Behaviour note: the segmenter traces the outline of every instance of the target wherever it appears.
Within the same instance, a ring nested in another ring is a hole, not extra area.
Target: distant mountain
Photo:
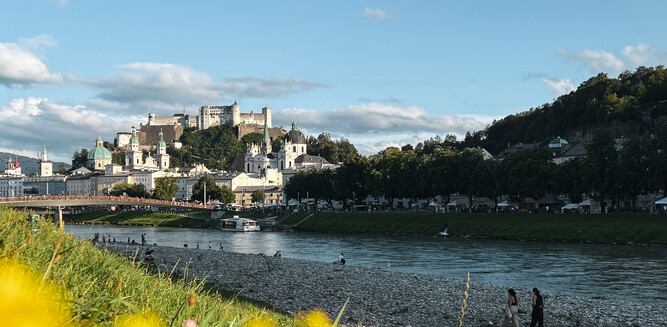
[[[36,174],[38,171],[37,162],[39,161],[35,158],[33,158],[12,154],[10,153],[0,152],[0,171],[5,170],[5,165],[9,157],[14,158],[18,157],[19,164],[20,164],[22,169],[22,173],[28,176],[31,174]],[[57,173],[61,164],[68,170],[71,165],[63,162],[53,162],[53,170]]]

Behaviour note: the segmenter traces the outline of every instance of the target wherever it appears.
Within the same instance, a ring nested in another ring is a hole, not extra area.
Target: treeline
[[[631,136],[618,144],[611,130],[602,128],[594,130],[592,140],[587,146],[587,156],[573,159],[559,165],[552,162],[553,154],[546,148],[536,148],[515,153],[503,160],[485,159],[481,148],[467,148],[459,151],[451,147],[435,150],[431,153],[408,148],[389,148],[369,157],[358,156],[347,160],[343,165],[334,171],[313,169],[307,172],[301,171],[289,179],[284,189],[287,199],[308,198],[317,200],[342,201],[346,206],[363,201],[370,196],[374,198],[384,197],[391,204],[395,198],[407,198],[410,203],[422,199],[432,199],[439,195],[448,202],[452,194],[466,195],[471,207],[473,197],[485,197],[497,200],[504,195],[515,201],[520,201],[526,198],[538,199],[547,194],[567,195],[572,202],[580,202],[584,194],[600,201],[611,199],[618,203],[623,200],[632,201],[634,209],[638,195],[664,191],[667,187],[667,119],[663,118],[657,121],[653,131]]]
[[[246,153],[248,146],[252,144],[262,144],[262,134],[256,133],[250,133],[237,140],[237,128],[228,123],[199,131],[193,128],[186,129],[180,139],[183,145],[179,150],[170,145],[167,150],[171,158],[171,166],[176,167],[186,165],[203,164],[210,169],[228,170],[237,155]],[[359,155],[355,147],[347,139],[332,140],[329,134],[322,133],[317,137],[309,136],[307,150],[308,154],[321,156],[330,162],[337,163]],[[280,150],[285,135],[272,139],[272,151],[276,152]]]
[[[653,67],[638,67],[635,72],[625,71],[616,78],[611,78],[601,73],[582,83],[575,91],[559,97],[552,103],[544,104],[525,112],[508,116],[493,123],[486,130],[468,134],[463,142],[468,146],[480,146],[495,155],[506,147],[508,143],[529,143],[549,140],[561,136],[571,141],[585,137],[594,130],[601,127],[610,128],[615,136],[641,134],[652,129],[654,121],[661,116],[667,115],[667,70],[662,66]]]

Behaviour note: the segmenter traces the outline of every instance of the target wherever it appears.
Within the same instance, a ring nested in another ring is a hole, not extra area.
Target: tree
[[[370,162],[367,157],[359,156],[346,160],[335,172],[333,185],[334,187],[334,198],[339,201],[342,201],[346,208],[348,200],[352,200],[354,203],[358,203],[367,198],[370,193]]]
[[[123,150],[118,150],[113,152],[112,153],[112,163],[124,166],[125,164],[124,159],[125,161],[125,151]]]
[[[616,150],[616,143],[612,135],[611,130],[603,128],[594,130],[592,141],[586,146],[587,152],[588,171],[591,173],[592,178],[591,183],[593,191],[600,202],[602,212],[605,212],[605,198],[608,193],[613,191],[615,180],[614,173],[618,167],[618,154]]]
[[[256,204],[259,203],[263,203],[265,195],[263,190],[259,189],[257,190],[255,190],[251,195],[251,201]]]
[[[71,171],[86,166],[88,154],[88,150],[82,147],[81,152],[75,151],[72,158],[72,164],[70,169]]]
[[[124,196],[142,198],[147,198],[149,195],[144,184],[129,184],[125,182],[121,182],[114,185],[110,192],[111,195],[116,196]]]
[[[193,185],[192,199],[208,203],[208,200],[221,200],[221,189],[210,176],[206,175],[201,177],[199,181]],[[204,185],[206,185],[206,201],[204,201]]]
[[[235,195],[231,189],[225,185],[222,185],[220,191],[221,195],[219,201],[220,199],[220,202],[227,205],[235,202],[236,198]]]
[[[176,192],[178,188],[175,181],[174,177],[162,177],[155,179],[155,185],[153,191],[153,198],[164,200],[170,200],[176,197]]]

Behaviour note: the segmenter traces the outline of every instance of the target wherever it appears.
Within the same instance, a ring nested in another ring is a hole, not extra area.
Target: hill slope
[[[625,71],[616,78],[611,78],[601,73],[582,83],[577,90],[561,96],[552,103],[544,104],[522,113],[508,116],[495,122],[485,130],[468,136],[465,141],[468,145],[481,146],[493,154],[498,153],[509,144],[520,142],[527,143],[548,141],[560,135],[570,141],[582,141],[588,139],[591,132],[600,126],[611,129],[615,137],[627,136],[651,130],[656,119],[667,115],[667,70],[662,65],[653,68],[639,67],[635,72]]]

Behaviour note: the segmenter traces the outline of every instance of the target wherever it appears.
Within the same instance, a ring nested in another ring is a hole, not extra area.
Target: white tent
[[[451,206],[458,206],[463,205],[462,203],[458,202],[458,200],[454,200],[446,205]]]
[[[667,197],[664,198],[656,201],[655,200],[655,204],[660,205],[667,205]]]
[[[294,206],[298,204],[297,200],[293,199],[291,199],[288,201],[288,205],[293,206]]]
[[[504,201],[497,204],[499,205],[496,206],[503,207],[515,207],[516,205],[512,203],[511,203],[507,200]]]
[[[438,204],[433,201],[429,203],[429,206],[433,206],[431,207],[436,206],[434,207],[440,206]]]
[[[571,210],[578,209],[579,205],[580,204],[575,203],[571,203],[566,205],[561,209],[567,210]]]

